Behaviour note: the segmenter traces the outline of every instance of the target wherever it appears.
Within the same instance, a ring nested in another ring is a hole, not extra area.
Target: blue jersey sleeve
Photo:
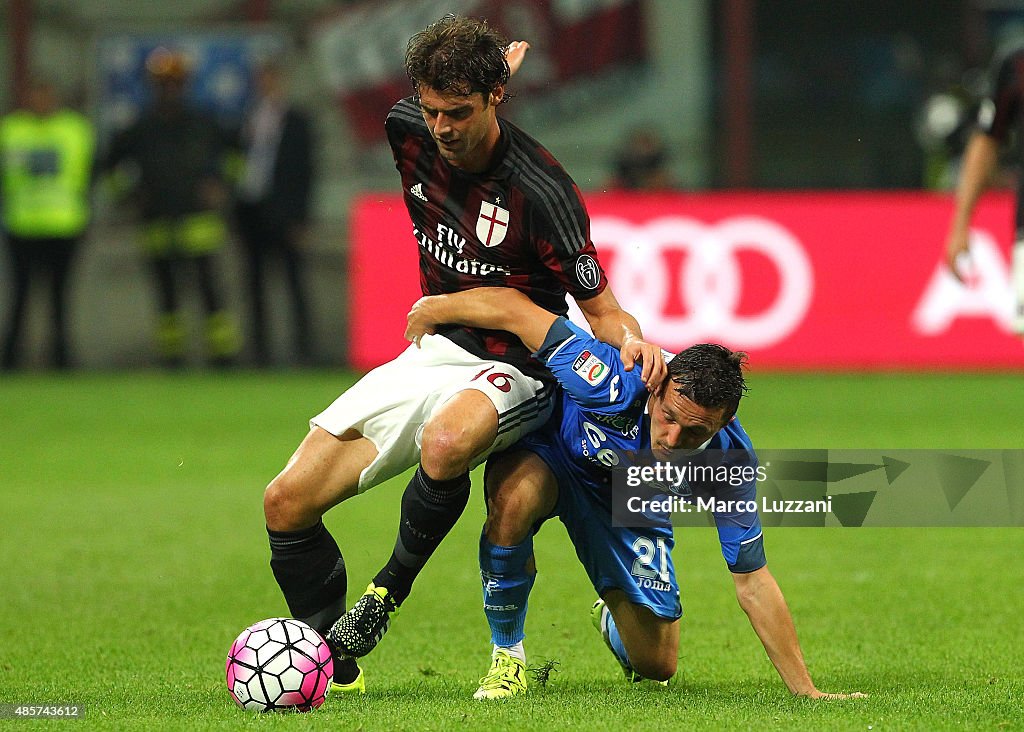
[[[738,512],[733,514],[715,513],[714,516],[723,555],[730,571],[734,573],[747,573],[752,572],[766,565],[766,559],[763,544],[763,534],[758,515],[754,512]]]
[[[535,355],[545,363],[572,400],[585,410],[601,413],[617,413],[627,409],[647,393],[638,368],[625,372],[618,350],[598,340],[565,318],[559,318],[552,325],[543,344]]]
[[[750,440],[738,419],[734,418],[713,437],[711,448],[721,450],[731,474],[748,477],[736,486],[717,484],[716,498],[726,506],[725,510],[714,512],[714,518],[718,532],[722,553],[730,571],[734,573],[750,573],[766,565],[762,529],[757,508],[756,480],[758,460]]]

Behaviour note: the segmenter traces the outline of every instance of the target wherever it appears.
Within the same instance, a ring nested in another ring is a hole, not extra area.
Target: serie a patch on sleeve
[[[573,364],[573,371],[589,384],[593,386],[597,386],[603,382],[610,372],[609,366],[588,350],[583,350]]]

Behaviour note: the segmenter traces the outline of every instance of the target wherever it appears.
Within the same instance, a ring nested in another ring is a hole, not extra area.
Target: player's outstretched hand
[[[510,76],[514,75],[520,67],[524,59],[526,52],[530,47],[529,43],[525,41],[512,41],[507,48],[505,56],[509,66]]]
[[[634,338],[626,341],[620,349],[620,356],[626,371],[631,371],[639,360],[642,364],[641,376],[648,390],[652,391],[659,387],[666,377],[668,373],[662,350],[660,347],[643,340]]]
[[[407,327],[404,335],[405,339],[413,343],[419,348],[421,338],[427,334],[434,334],[439,321],[435,312],[438,301],[437,296],[426,296],[419,299],[412,307],[407,316]]]
[[[829,693],[818,691],[816,688],[815,691],[807,695],[810,698],[828,700],[857,699],[861,699],[868,698],[868,695],[860,692],[846,693]]]

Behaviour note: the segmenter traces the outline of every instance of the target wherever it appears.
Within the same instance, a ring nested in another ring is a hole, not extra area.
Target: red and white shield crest
[[[507,233],[510,215],[509,211],[489,202],[482,202],[478,219],[476,223],[476,233],[479,240],[487,247],[493,247],[499,245],[504,239]]]

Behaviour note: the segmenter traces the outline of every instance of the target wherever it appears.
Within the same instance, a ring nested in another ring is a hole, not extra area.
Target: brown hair
[[[669,376],[677,393],[687,397],[701,407],[710,408],[725,408],[724,417],[729,420],[737,411],[740,400],[747,389],[742,370],[747,366],[747,353],[735,352],[719,344],[703,343],[689,347],[671,359],[668,364]]]
[[[449,14],[412,36],[408,43],[405,62],[406,71],[415,91],[422,85],[439,92],[465,96],[477,93],[487,96],[497,87],[507,84],[510,72],[505,56],[508,40],[485,21]]]

